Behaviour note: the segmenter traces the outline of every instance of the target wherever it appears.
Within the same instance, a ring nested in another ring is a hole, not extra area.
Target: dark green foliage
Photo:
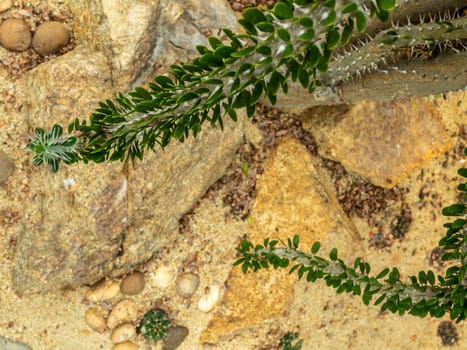
[[[289,332],[284,335],[280,338],[279,345],[280,345],[282,350],[301,350],[303,342],[303,340],[297,338],[299,337],[298,333]]]
[[[434,271],[420,271],[417,276],[409,276],[409,282],[402,281],[399,270],[395,268],[385,268],[372,278],[370,265],[359,258],[355,260],[352,266],[348,266],[340,259],[336,248],[331,249],[328,260],[316,255],[321,245],[317,242],[313,244],[310,253],[305,253],[298,250],[299,238],[295,236],[282,246],[278,247],[278,242],[267,239],[260,245],[255,246],[247,240],[243,240],[238,248],[239,258],[233,265],[241,265],[244,273],[250,270],[256,271],[271,265],[275,268],[282,267],[290,267],[290,273],[297,273],[298,278],[306,277],[306,281],[313,282],[319,279],[323,279],[329,287],[335,288],[337,293],[350,293],[361,296],[363,303],[368,306],[376,296],[374,305],[381,305],[381,311],[385,310],[402,315],[407,312],[415,316],[424,317],[428,315],[435,317],[442,317],[445,313],[449,313],[450,318],[459,322],[467,317],[467,247],[467,204],[459,203],[443,209],[443,214],[449,216],[459,216],[453,222],[445,224],[447,231],[445,236],[440,240],[439,246],[446,252],[441,259],[450,261],[454,264],[448,268],[444,276],[435,276]],[[460,186],[461,190],[467,194],[466,186]],[[458,172],[462,175],[463,171]]]
[[[350,2],[344,8],[334,0],[321,2],[314,0],[280,0],[270,9],[262,11],[256,8],[247,8],[239,22],[246,28],[247,34],[236,34],[227,28],[223,31],[231,42],[225,43],[214,37],[208,39],[210,47],[198,46],[199,56],[191,62],[173,65],[167,75],[157,75],[148,87],[137,87],[125,95],[118,93],[114,99],[100,102],[98,108],[90,115],[89,120],[76,120],[69,125],[68,132],[79,136],[61,136],[61,131],[56,128],[50,133],[46,133],[40,128],[31,139],[28,148],[35,153],[34,165],[46,163],[56,172],[60,160],[68,164],[80,161],[88,162],[121,161],[142,159],[146,149],[167,146],[172,139],[182,142],[191,135],[196,136],[207,121],[212,127],[223,127],[223,119],[227,115],[234,121],[238,120],[236,109],[245,108],[249,117],[253,115],[255,105],[261,97],[268,98],[274,105],[279,91],[288,92],[288,79],[297,80],[311,93],[320,82],[316,75],[316,68],[321,72],[326,72],[333,50],[340,44],[348,44],[355,27],[362,32],[365,28],[367,15],[357,2]],[[314,22],[312,18],[298,14],[307,7],[315,12],[325,8],[328,14],[320,21]],[[390,1],[385,0],[372,5],[374,14],[389,8]],[[323,31],[327,32],[325,43],[315,36]],[[346,25],[341,37],[342,24],[340,19],[345,13]]]
[[[154,341],[159,341],[166,337],[167,333],[171,327],[171,323],[170,319],[168,315],[164,310],[158,309],[152,309],[145,314],[142,319],[140,323],[139,329],[141,333],[146,339],[150,339]]]

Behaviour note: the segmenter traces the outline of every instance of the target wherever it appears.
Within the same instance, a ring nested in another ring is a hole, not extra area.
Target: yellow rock
[[[379,102],[381,101],[366,101],[356,104],[346,113],[333,110],[328,111],[323,107],[314,109],[302,116],[305,129],[310,129],[319,146],[319,151],[323,156],[341,162],[347,170],[354,172],[366,178],[375,185],[390,188],[396,185],[428,161],[443,154],[450,149],[451,145],[438,111],[433,104],[424,98],[413,98],[413,99]],[[334,116],[328,114],[335,112]]]
[[[343,236],[343,241],[352,241],[347,233],[353,235],[353,242],[357,239],[356,232],[341,210],[328,185],[323,182],[324,176],[320,174],[306,148],[297,141],[288,139],[280,143],[264,164],[265,171],[257,184],[258,194],[252,213],[253,221],[247,237],[254,242],[261,242],[267,237],[284,240],[299,233],[303,249],[308,249],[314,241],[326,241],[328,236],[337,234]],[[289,275],[287,270],[264,270],[244,275],[239,267],[232,270],[224,298],[200,339],[200,343],[216,343],[221,337],[242,328],[248,328],[259,324],[266,319],[287,315],[293,285],[296,280],[295,275]],[[352,246],[351,242],[347,245]]]

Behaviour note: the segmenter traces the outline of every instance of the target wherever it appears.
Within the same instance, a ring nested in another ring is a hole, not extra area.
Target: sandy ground
[[[358,298],[346,295],[337,296],[321,282],[310,285],[302,281],[296,284],[289,315],[281,319],[269,320],[250,330],[244,330],[222,340],[219,344],[202,346],[197,342],[211,315],[197,310],[196,301],[203,292],[204,287],[213,283],[222,285],[228,277],[235,254],[234,248],[239,236],[248,230],[248,223],[239,219],[226,219],[227,208],[223,205],[220,194],[214,199],[203,199],[191,218],[189,230],[170,246],[158,253],[156,257],[141,268],[146,274],[148,282],[144,291],[135,297],[141,312],[160,301],[169,306],[173,318],[177,323],[188,327],[191,333],[179,349],[275,349],[281,335],[288,330],[297,330],[304,341],[303,349],[437,349],[444,348],[437,334],[437,328],[441,320],[429,318],[419,319],[408,315],[404,316],[382,313],[375,307],[365,307]],[[22,163],[27,157],[21,149],[10,149],[10,155],[15,158],[17,168],[8,181],[9,185],[0,187],[1,209],[18,213],[9,219],[3,218],[0,243],[0,335],[26,343],[35,350],[58,349],[68,350],[89,349],[112,349],[109,333],[99,334],[89,329],[84,320],[84,314],[89,305],[82,301],[86,288],[19,297],[11,289],[10,263],[13,255],[14,241],[20,230],[17,219],[21,214],[21,203],[26,198],[21,191],[25,184],[27,166]],[[386,266],[398,266],[404,276],[429,268],[429,255],[445,232],[442,226],[447,220],[440,215],[441,207],[455,200],[456,194],[453,189],[460,182],[455,170],[466,160],[453,153],[431,161],[400,185],[409,189],[406,200],[411,208],[413,221],[404,239],[393,243],[391,247],[384,249],[373,248],[367,243],[371,236],[371,230],[362,219],[353,218],[362,237],[363,247],[362,254],[372,265],[375,272]],[[164,291],[156,287],[153,278],[157,267],[169,264],[182,271],[186,269],[197,271],[201,278],[201,286],[192,299],[186,300],[176,295],[173,285]],[[458,125],[465,120],[467,105],[466,93],[461,93],[447,99],[439,98],[434,101],[441,106],[443,120],[455,146],[460,144]],[[12,113],[7,118],[7,126],[3,126],[2,135],[21,133],[21,122],[17,120],[18,114]],[[467,348],[465,322],[456,326],[460,337],[454,347],[460,349]],[[138,342],[141,349],[161,349],[161,344],[149,344],[139,337]],[[423,185],[429,186],[429,193],[422,204],[418,195]],[[8,142],[3,141],[3,147],[9,148]]]

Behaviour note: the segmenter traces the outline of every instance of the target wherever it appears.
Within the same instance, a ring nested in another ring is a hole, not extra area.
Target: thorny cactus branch
[[[264,96],[274,105],[280,90],[287,94],[290,82],[299,82],[303,88],[316,97],[324,99],[329,95],[336,94],[337,84],[357,78],[367,71],[389,70],[391,54],[396,55],[402,46],[416,47],[420,44],[434,47],[444,40],[465,40],[467,31],[461,19],[439,21],[431,17],[433,23],[395,27],[386,31],[362,48],[350,46],[351,50],[340,56],[333,55],[336,49],[342,51],[357,33],[364,33],[371,18],[376,17],[384,21],[389,19],[389,13],[396,5],[396,0],[280,0],[272,8],[261,11],[255,8],[246,9],[240,21],[247,33],[236,34],[225,28],[224,32],[231,41],[228,45],[213,37],[209,38],[210,48],[198,46],[200,56],[189,63],[173,65],[169,76],[157,76],[148,88],[138,87],[126,94],[118,94],[113,101],[103,101],[87,121],[77,119],[67,128],[70,135],[62,136],[62,129],[56,125],[50,133],[38,128],[28,144],[28,149],[34,152],[34,165],[45,163],[55,172],[61,159],[67,164],[79,161],[99,162],[143,158],[145,149],[154,149],[158,146],[165,147],[174,138],[182,142],[190,135],[196,136],[207,121],[213,127],[223,127],[223,118],[227,115],[236,122],[237,118],[236,109],[246,108],[248,116],[253,115],[257,101]]]
[[[455,221],[444,225],[447,229],[446,235],[440,240],[439,245],[446,253],[442,256],[442,261],[449,261],[451,266],[447,269],[444,276],[437,276],[431,271],[422,271],[416,276],[409,276],[407,281],[402,281],[398,268],[386,268],[374,276],[370,275],[371,266],[361,258],[357,258],[353,264],[349,266],[343,260],[339,259],[337,249],[333,248],[327,258],[317,255],[320,249],[320,244],[316,241],[308,254],[299,250],[299,237],[295,236],[282,246],[278,247],[279,241],[266,238],[262,244],[255,245],[245,238],[237,249],[239,256],[234,265],[240,265],[244,273],[269,268],[290,268],[290,273],[296,272],[299,278],[305,277],[308,282],[313,282],[319,279],[325,280],[327,285],[336,289],[338,293],[348,292],[362,297],[363,302],[368,305],[375,296],[375,305],[381,304],[382,311],[397,312],[401,315],[407,312],[416,316],[424,317],[429,314],[434,317],[442,317],[445,313],[449,313],[450,318],[458,322],[467,318],[467,310],[464,305],[467,301],[467,203],[467,181],[457,187],[464,192],[464,200],[457,204],[452,205],[443,209],[443,215],[458,217]],[[457,173],[467,179],[467,168],[461,168]],[[467,156],[467,147],[464,152]]]

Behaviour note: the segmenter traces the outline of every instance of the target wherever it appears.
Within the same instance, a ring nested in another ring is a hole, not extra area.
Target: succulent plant
[[[141,320],[139,328],[140,332],[146,339],[150,339],[154,341],[158,341],[165,338],[171,326],[171,321],[166,311],[156,308],[157,309],[152,309],[145,314]]]

